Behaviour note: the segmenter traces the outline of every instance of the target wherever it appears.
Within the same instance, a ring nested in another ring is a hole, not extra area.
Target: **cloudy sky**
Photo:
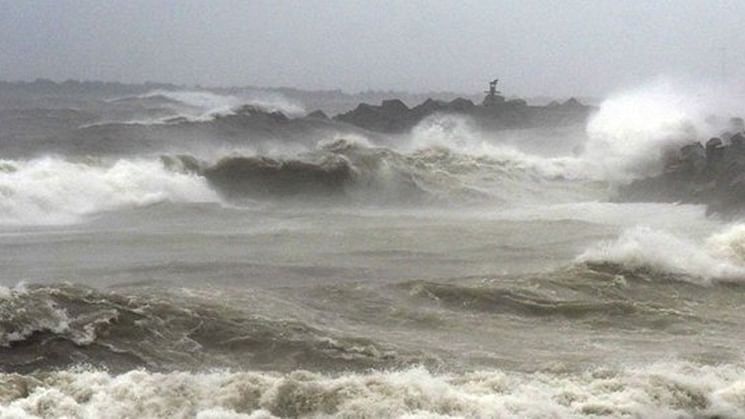
[[[285,1],[95,0],[0,0],[0,80],[31,80],[36,78],[174,82],[186,84],[280,86],[345,90],[390,89],[414,91],[449,90],[463,92],[479,92],[488,78],[501,77],[505,92],[524,95],[600,95],[662,76],[711,81],[721,79],[723,56],[725,76],[730,83],[745,81],[739,69],[745,67],[745,1],[707,0],[623,0],[381,1],[323,0]]]

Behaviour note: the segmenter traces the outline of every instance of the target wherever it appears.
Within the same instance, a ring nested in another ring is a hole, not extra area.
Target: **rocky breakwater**
[[[673,202],[706,204],[709,212],[731,217],[745,214],[745,130],[734,133],[725,133],[718,137],[714,137],[704,142],[694,141],[667,156],[663,172],[658,175],[637,180],[619,188],[616,200],[630,202]]]
[[[507,100],[497,95],[498,100],[493,99],[477,106],[469,99],[457,98],[448,102],[429,99],[416,106],[410,108],[402,101],[398,99],[385,100],[379,105],[361,103],[354,110],[334,116],[335,121],[344,122],[371,131],[385,133],[402,133],[406,132],[433,114],[448,114],[468,117],[479,127],[490,130],[561,126],[575,124],[584,124],[594,107],[584,105],[575,99],[570,99],[563,103],[553,102],[545,106],[532,106],[522,99]]]

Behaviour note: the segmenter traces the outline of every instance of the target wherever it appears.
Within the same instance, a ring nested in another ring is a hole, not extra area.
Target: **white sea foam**
[[[288,99],[278,93],[268,92],[253,92],[239,96],[235,95],[219,94],[203,90],[166,90],[158,89],[140,95],[115,98],[109,101],[113,102],[128,99],[146,99],[160,97],[169,99],[177,103],[165,105],[173,110],[177,114],[152,118],[142,118],[123,121],[113,120],[107,120],[83,125],[79,128],[88,128],[113,124],[136,125],[156,125],[169,124],[179,121],[204,122],[213,121],[216,117],[231,115],[243,105],[249,105],[257,107],[269,112],[280,112],[293,117],[305,115],[306,111],[303,105]]]
[[[608,263],[617,264],[632,270],[641,269],[673,274],[682,280],[705,284],[718,280],[745,280],[745,260],[743,250],[745,242],[745,226],[737,224],[711,236],[702,242],[678,236],[666,231],[643,226],[635,227],[624,231],[617,240],[601,242],[591,247],[577,258],[577,262]]]
[[[46,373],[38,379],[10,374],[0,375],[0,418],[56,417],[247,418],[297,417],[481,418],[488,417],[512,418],[633,417],[678,418],[707,417],[740,417],[745,415],[745,370],[739,365],[706,366],[670,361],[621,371],[595,370],[573,374],[540,373],[528,374],[499,371],[436,375],[421,368],[390,372],[353,373],[335,376],[299,371],[288,374],[246,372],[194,374],[178,372],[164,374],[133,371],[119,376],[97,371],[65,371]]]
[[[249,105],[256,106],[270,112],[279,111],[288,115],[299,116],[305,113],[304,107],[300,104],[292,101],[277,93],[260,93],[256,92],[240,96],[218,94],[207,91],[180,91],[156,90],[140,96],[144,98],[148,97],[161,96],[183,103],[201,110],[203,118],[219,115],[230,114],[238,107],[242,105]]]
[[[594,179],[615,182],[627,182],[636,178],[657,174],[662,168],[665,156],[694,141],[704,141],[729,129],[729,117],[742,116],[743,106],[733,96],[704,85],[664,79],[659,79],[640,87],[613,94],[601,103],[598,110],[590,118],[585,130],[584,147],[575,155],[545,157],[527,153],[501,141],[499,135],[487,135],[476,128],[467,117],[436,114],[422,121],[411,133],[410,146],[416,148],[445,147],[467,155],[481,155],[508,160],[539,170],[546,176],[560,176],[570,179]],[[546,144],[560,139],[547,137]],[[547,135],[537,131],[535,135]]]
[[[72,161],[54,157],[46,157],[27,161],[0,161],[0,224],[60,224],[76,222],[83,216],[93,213],[127,207],[142,206],[164,201],[183,202],[216,202],[220,199],[208,186],[206,180],[195,175],[167,170],[159,160],[131,159],[121,159],[110,162],[98,161]]]
[[[655,174],[661,169],[664,155],[669,152],[676,152],[682,146],[695,141],[705,141],[712,136],[717,136],[729,128],[729,118],[742,115],[743,107],[730,92],[723,92],[710,86],[677,80],[659,79],[638,88],[614,94],[602,102],[598,111],[587,124],[587,141],[583,157],[608,179],[623,180]]]
[[[592,177],[592,173],[587,170],[587,165],[581,160],[573,156],[545,157],[535,155],[524,152],[514,146],[500,142],[498,138],[489,137],[475,128],[469,119],[462,116],[436,114],[424,120],[413,129],[409,139],[408,148],[412,150],[417,150],[433,148],[445,148],[460,154],[470,156],[484,156],[496,161],[508,163],[519,169],[532,171],[539,175],[547,178],[586,179]],[[552,140],[548,137],[546,141]]]

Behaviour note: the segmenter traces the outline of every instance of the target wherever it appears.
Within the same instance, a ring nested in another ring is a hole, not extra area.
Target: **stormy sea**
[[[246,95],[191,89],[147,89],[129,94],[100,90],[66,95],[41,94],[26,86],[0,102],[0,417],[272,418],[277,417],[535,418],[594,417],[725,418],[745,416],[745,330],[745,224],[707,212],[703,204],[622,202],[614,198],[618,186],[661,171],[661,158],[683,131],[713,132],[725,128],[663,92],[636,91],[604,99],[583,123],[487,130],[461,114],[433,113],[403,133],[379,133],[321,116],[308,116],[308,105],[276,95]]]

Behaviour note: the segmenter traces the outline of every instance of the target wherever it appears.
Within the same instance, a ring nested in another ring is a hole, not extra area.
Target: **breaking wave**
[[[731,92],[723,92],[710,86],[666,79],[659,79],[641,87],[612,95],[603,101],[589,119],[583,133],[577,132],[572,140],[576,143],[572,153],[555,152],[549,157],[527,153],[504,141],[510,134],[481,131],[467,116],[435,114],[421,121],[409,134],[407,146],[411,149],[446,147],[463,154],[483,156],[513,161],[549,176],[559,176],[569,179],[593,179],[616,183],[625,183],[637,178],[658,174],[662,170],[666,157],[688,144],[717,136],[732,128],[730,118],[741,115],[743,109],[739,98],[733,98]],[[524,130],[541,140],[545,148],[553,149],[553,143],[568,140],[537,130]]]
[[[468,118],[461,116],[436,114],[425,119],[413,128],[408,140],[407,149],[412,150],[448,149],[460,155],[480,157],[485,161],[500,162],[511,165],[516,168],[532,172],[539,176],[547,178],[561,178],[573,180],[597,179],[584,161],[574,156],[546,157],[525,153],[514,146],[503,143],[499,138],[493,138],[475,127]]]
[[[681,418],[706,417],[740,417],[745,415],[745,395],[744,368],[734,365],[704,366],[683,362],[664,362],[641,368],[599,369],[573,374],[546,372],[527,374],[495,370],[456,374],[434,374],[420,367],[388,372],[350,373],[339,375],[295,371],[287,374],[250,372],[172,373],[153,373],[133,371],[120,375],[94,370],[68,370],[28,376],[0,374],[0,413],[8,417],[124,417],[183,418],[368,417],[430,418],[495,417],[511,418],[630,417]]]
[[[479,190],[456,172],[449,171],[444,166],[440,172],[430,165],[447,163],[448,155],[431,156],[423,154],[403,155],[386,148],[365,147],[341,140],[324,146],[317,150],[292,158],[244,157],[227,157],[204,170],[204,175],[220,190],[232,197],[245,196],[249,197],[262,196],[318,198],[341,197],[356,203],[391,204],[454,202],[459,199],[485,198],[487,194]]]
[[[243,95],[228,95],[218,94],[206,91],[170,91],[156,90],[139,97],[146,98],[156,96],[160,96],[202,109],[206,112],[212,114],[228,112],[229,110],[242,105],[248,105],[255,106],[270,112],[282,112],[288,115],[301,115],[305,113],[305,109],[299,104],[291,101],[276,93],[263,93],[255,92]]]
[[[340,140],[291,157],[272,157],[257,155],[229,155],[212,163],[187,155],[165,155],[158,158],[63,158],[51,156],[28,160],[0,160],[0,224],[61,224],[77,222],[86,215],[165,202],[197,203],[267,199],[285,199],[300,198],[309,202],[338,202],[369,205],[410,205],[433,204],[457,205],[485,203],[510,204],[550,199],[560,202],[591,195],[581,183],[554,176],[538,168],[525,164],[519,159],[460,154],[449,149],[435,147],[400,153],[384,147],[376,147]]]
[[[695,83],[686,83],[678,80],[660,79],[641,87],[614,95],[602,102],[599,109],[589,121],[586,129],[588,139],[582,156],[595,171],[611,181],[628,181],[635,178],[658,174],[662,170],[666,155],[677,152],[682,146],[716,136],[731,128],[728,118],[741,115],[742,109],[741,100],[733,97],[731,92]]]
[[[557,146],[550,143],[564,142],[575,143],[574,152],[554,152],[552,158],[528,153],[506,139],[510,134],[487,132],[479,129],[465,116],[435,114],[423,120],[407,135],[375,142],[385,144],[402,154],[409,154],[420,150],[447,149],[458,155],[483,157],[493,161],[508,162],[520,170],[531,171],[542,177],[584,181],[589,180],[623,183],[633,179],[658,173],[662,168],[665,157],[692,141],[719,134],[728,127],[727,115],[735,115],[733,106],[717,105],[714,95],[704,88],[685,88],[679,83],[662,80],[635,90],[614,95],[605,100],[591,117],[583,133],[578,130],[571,140],[564,138],[553,138],[550,132],[526,130],[539,139],[549,149],[556,150]],[[182,122],[210,122],[221,116],[236,114],[241,106],[248,105],[267,113],[280,112],[286,115],[299,116],[304,114],[303,107],[280,96],[258,92],[230,95],[224,95],[206,91],[178,91],[156,90],[142,95],[119,99],[150,101],[156,100],[173,110],[173,115],[152,119],[140,118],[122,123],[137,124],[178,124]],[[713,118],[706,112],[718,112],[723,118]]]
[[[575,260],[580,263],[614,265],[628,271],[642,271],[663,274],[670,278],[702,284],[709,284],[714,281],[741,281],[745,279],[745,226],[738,224],[727,228],[701,242],[680,237],[666,231],[640,226],[625,230],[617,240],[601,242],[587,250]]]
[[[205,122],[212,121],[217,117],[235,114],[236,110],[244,106],[251,106],[270,113],[277,112],[292,116],[300,116],[305,114],[305,110],[302,105],[289,100],[276,93],[265,93],[255,92],[239,96],[220,94],[207,91],[154,90],[144,94],[110,99],[109,103],[120,104],[149,105],[171,110],[172,115],[148,118],[148,117],[125,121],[106,121],[83,125],[82,128],[113,124],[145,125],[177,123],[186,121],[191,122]]]
[[[180,202],[215,202],[219,200],[215,192],[210,189],[205,179],[195,175],[169,170],[158,161],[141,159],[133,160],[122,159],[111,162],[90,159],[70,160],[53,157],[47,157],[26,161],[0,161],[0,224],[61,224],[77,222],[84,216],[104,211],[136,206],[142,206],[165,201]]]
[[[389,148],[364,145],[346,140],[322,144],[315,150],[290,158],[246,157],[227,157],[202,172],[218,189],[233,197],[242,195],[253,196],[262,195],[285,196],[299,195],[312,198],[342,196],[349,202],[375,205],[438,204],[460,205],[485,203],[498,204],[513,204],[529,202],[544,202],[548,198],[559,202],[598,195],[582,181],[570,180],[523,161],[520,156],[491,156],[466,154],[444,147],[419,148],[408,152],[398,152]]]

